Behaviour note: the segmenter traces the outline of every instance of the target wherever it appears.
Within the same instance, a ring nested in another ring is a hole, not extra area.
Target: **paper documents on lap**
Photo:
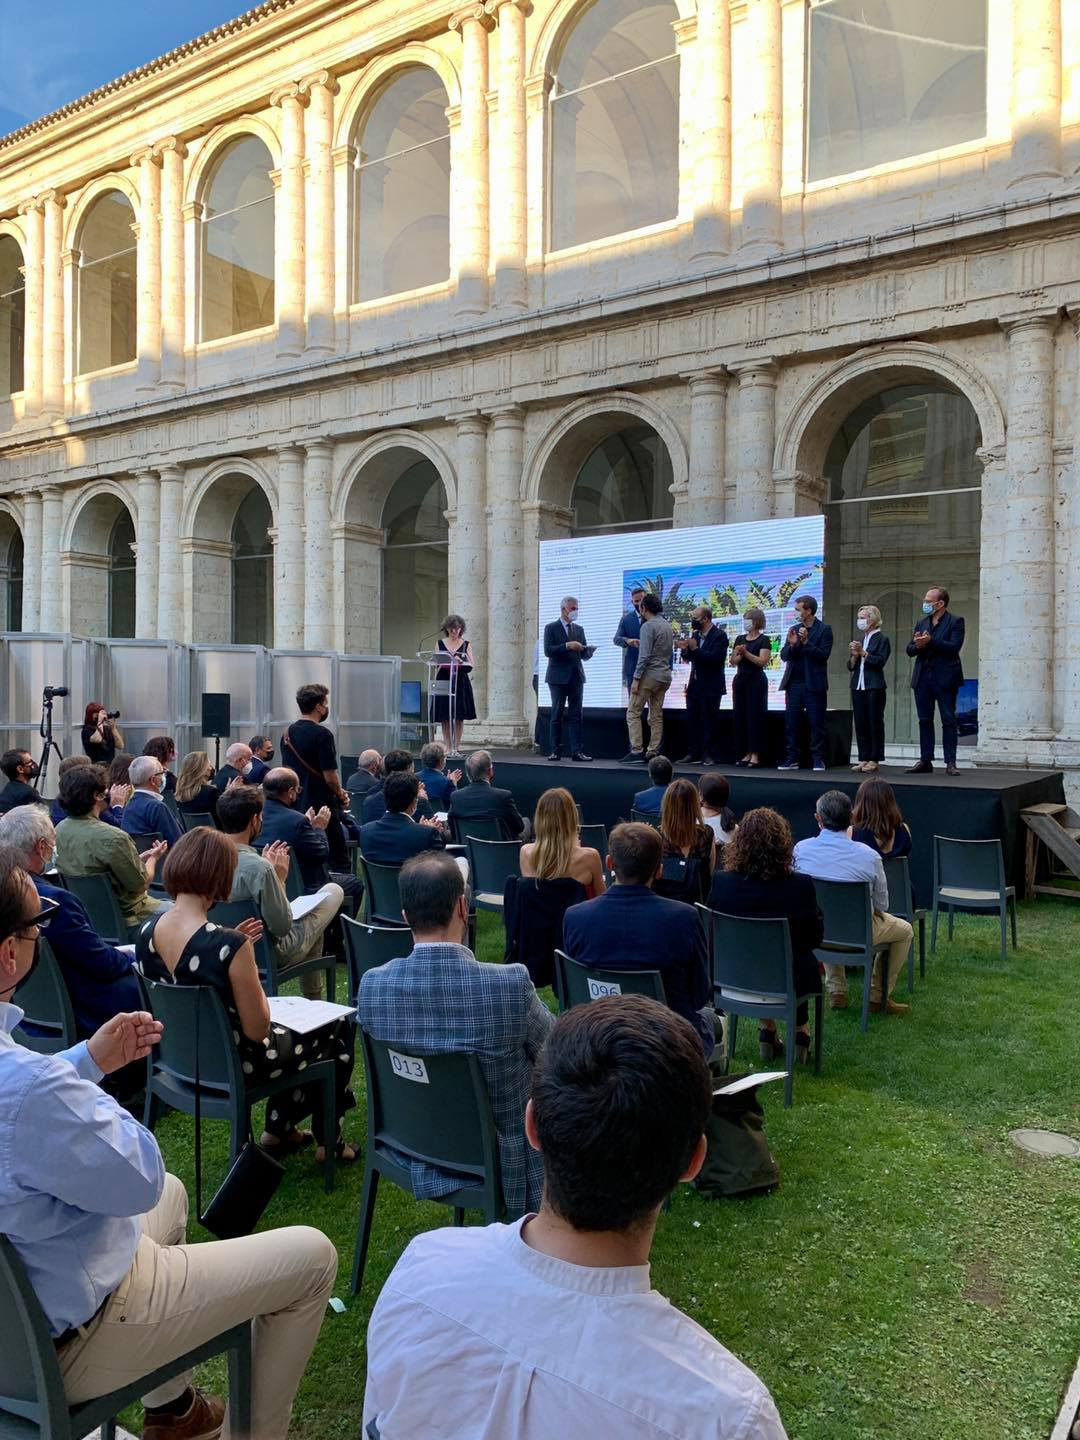
[[[346,1016],[355,1016],[355,1008],[331,1002],[290,995],[268,997],[271,1022],[288,1028],[298,1034],[307,1034],[330,1024]]]
[[[713,1090],[713,1095],[733,1095],[769,1082],[786,1079],[786,1072],[758,1072],[748,1074],[730,1083],[721,1084]]]
[[[313,894],[304,894],[290,900],[290,910],[294,921],[300,920],[313,911],[326,896],[321,891]]]

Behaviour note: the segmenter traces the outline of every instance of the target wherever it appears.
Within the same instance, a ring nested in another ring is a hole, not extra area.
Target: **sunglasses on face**
[[[14,932],[19,938],[28,939],[37,938],[26,933],[36,928],[38,934],[45,930],[60,908],[57,902],[42,898],[41,903],[43,907],[39,913],[25,920],[18,930]]]

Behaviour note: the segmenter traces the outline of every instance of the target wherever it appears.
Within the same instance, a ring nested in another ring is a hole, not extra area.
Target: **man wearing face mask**
[[[242,780],[246,775],[252,759],[252,753],[250,747],[239,741],[226,748],[225,763],[213,777],[213,784],[220,794],[224,793],[229,784]]]
[[[724,629],[713,624],[712,611],[708,606],[699,605],[691,613],[692,637],[676,640],[676,646],[692,666],[686,694],[687,729],[689,741],[689,752],[680,763],[720,763],[720,706],[726,690],[725,666],[728,648],[728,635]]]
[[[644,588],[636,587],[631,591],[631,608],[623,615],[613,638],[613,644],[624,650],[623,665],[623,682],[628,694],[632,687],[636,665],[642,619],[640,612],[641,602],[645,593]]]
[[[257,735],[252,737],[249,743],[252,754],[251,764],[245,778],[246,783],[254,785],[260,784],[270,767],[270,762],[273,758],[274,750],[273,742],[268,736]]]
[[[578,762],[587,762],[593,759],[582,750],[582,706],[585,675],[583,661],[590,659],[596,648],[587,645],[585,633],[578,621],[578,603],[575,597],[567,596],[561,601],[560,618],[547,624],[544,631],[544,651],[547,661],[545,680],[550,692],[551,700],[549,761],[560,760],[562,749],[563,712],[566,708],[571,760]]]
[[[282,764],[296,771],[300,781],[300,793],[293,807],[301,811],[329,809],[331,818],[325,831],[330,850],[330,868],[332,873],[348,873],[349,861],[343,824],[351,798],[341,784],[334,734],[325,724],[330,712],[328,687],[319,683],[300,686],[295,695],[301,718],[286,729],[282,737]]]
[[[28,750],[9,750],[0,757],[0,770],[7,778],[7,784],[0,794],[0,815],[21,805],[42,803],[42,797],[32,783],[38,777],[39,768]]]
[[[948,775],[958,775],[957,744],[956,697],[963,680],[960,652],[965,639],[965,621],[948,612],[949,594],[945,588],[936,585],[927,591],[922,605],[923,617],[916,625],[906,653],[915,659],[911,683],[914,694],[919,723],[920,759],[907,774],[932,773],[935,746],[934,707],[936,702],[941,721],[943,754]]]
[[[786,750],[785,759],[778,770],[799,769],[799,733],[801,716],[805,713],[809,722],[812,763],[815,771],[825,771],[826,711],[828,682],[827,666],[833,643],[833,631],[816,617],[817,601],[813,595],[803,595],[795,598],[796,622],[789,630],[780,655],[786,667],[779,687],[785,694],[785,712]]]

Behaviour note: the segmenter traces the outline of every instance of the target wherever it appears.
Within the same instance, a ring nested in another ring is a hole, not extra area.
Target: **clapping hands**
[[[275,841],[266,847],[263,852],[263,857],[271,864],[283,884],[288,876],[290,865],[290,852],[289,847],[284,841]]]
[[[311,806],[306,813],[306,817],[315,828],[325,831],[330,823],[331,817],[331,812],[327,806],[322,806],[317,813]]]
[[[87,1049],[93,1061],[104,1074],[111,1074],[127,1065],[144,1058],[159,1041],[163,1033],[163,1025],[147,1012],[119,1013],[103,1024],[87,1042]]]

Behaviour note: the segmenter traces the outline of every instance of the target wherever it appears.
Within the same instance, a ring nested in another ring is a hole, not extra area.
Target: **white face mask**
[[[576,608],[567,612],[567,623],[572,624],[577,623],[579,611]]]
[[[867,618],[859,616],[856,622],[858,630],[865,632],[869,627],[869,622]]]
[[[252,766],[252,762],[250,761],[242,768],[241,774],[245,776],[251,773]]]

